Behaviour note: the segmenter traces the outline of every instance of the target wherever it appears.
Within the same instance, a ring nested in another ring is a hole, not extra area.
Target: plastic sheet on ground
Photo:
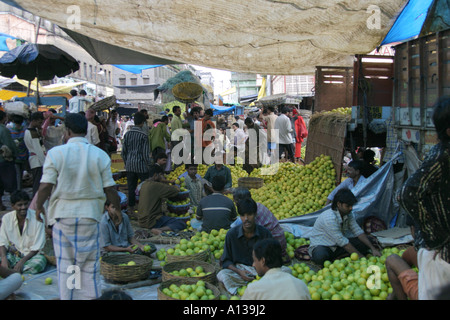
[[[379,231],[372,234],[377,238],[380,244],[384,247],[394,246],[397,245],[412,242],[414,241],[410,228],[401,228],[395,227],[390,229],[386,230]]]
[[[33,275],[24,274],[25,280],[20,289],[15,292],[17,300],[55,300],[59,299],[59,293],[56,267],[52,266],[47,268],[48,270],[42,273]],[[129,284],[122,285],[109,283],[101,275],[101,286],[102,292],[113,289],[122,289],[135,300],[157,300],[157,290],[159,283],[151,285],[145,285],[144,281],[132,283],[130,288],[126,287],[131,285]],[[45,284],[45,278],[52,278],[52,284],[48,285]],[[143,286],[139,286],[141,282]]]
[[[397,159],[395,156],[392,160],[384,165],[368,178],[364,184],[358,186],[352,190],[358,201],[353,207],[353,212],[357,221],[361,226],[367,217],[374,216],[384,221],[389,226],[390,222],[398,213],[393,209],[394,183],[393,160]],[[285,229],[290,229],[293,234],[300,237],[308,238],[308,233],[312,228],[318,216],[323,212],[331,207],[331,203],[320,210],[301,216],[280,220],[280,222]]]

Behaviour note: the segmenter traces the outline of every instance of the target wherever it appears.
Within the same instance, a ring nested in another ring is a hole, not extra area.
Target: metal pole
[[[40,27],[41,21],[41,17],[39,17],[36,28],[35,38],[35,42],[36,44],[38,39]],[[27,97],[29,97],[30,91],[31,81],[29,81],[27,91]],[[37,82],[37,88],[38,90],[38,86],[39,84],[37,80]]]

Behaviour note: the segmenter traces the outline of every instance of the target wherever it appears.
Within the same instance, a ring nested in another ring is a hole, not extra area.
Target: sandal
[[[295,258],[299,260],[310,261],[311,259],[311,258],[308,252],[309,246],[310,245],[302,245],[295,250]]]

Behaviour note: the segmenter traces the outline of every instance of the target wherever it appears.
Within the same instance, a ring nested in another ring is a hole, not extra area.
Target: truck
[[[316,79],[315,98],[313,112],[327,111],[340,107],[352,108],[351,117],[345,122],[335,122],[330,132],[320,128],[309,128],[310,132],[306,153],[305,162],[309,163],[317,156],[323,153],[330,154],[338,174],[337,185],[342,171],[342,160],[345,149],[350,149],[357,146],[382,148],[386,146],[386,132],[381,128],[384,122],[392,116],[394,126],[398,139],[413,146],[419,158],[423,159],[432,146],[437,143],[437,136],[431,119],[433,107],[441,96],[450,96],[450,29],[447,29],[392,46],[395,54],[391,56],[355,55],[354,67],[331,67],[321,66],[316,68]]]

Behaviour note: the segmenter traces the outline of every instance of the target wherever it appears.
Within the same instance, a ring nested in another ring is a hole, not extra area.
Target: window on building
[[[121,86],[125,86],[126,84],[126,76],[123,74],[122,73],[119,77],[119,85]],[[120,94],[126,94],[126,89],[124,88],[120,88]]]
[[[136,77],[132,77],[131,79],[130,77],[130,82],[132,86],[136,86],[137,84],[137,78]]]
[[[150,77],[148,75],[144,75],[146,76],[143,76],[143,84],[150,84]]]

